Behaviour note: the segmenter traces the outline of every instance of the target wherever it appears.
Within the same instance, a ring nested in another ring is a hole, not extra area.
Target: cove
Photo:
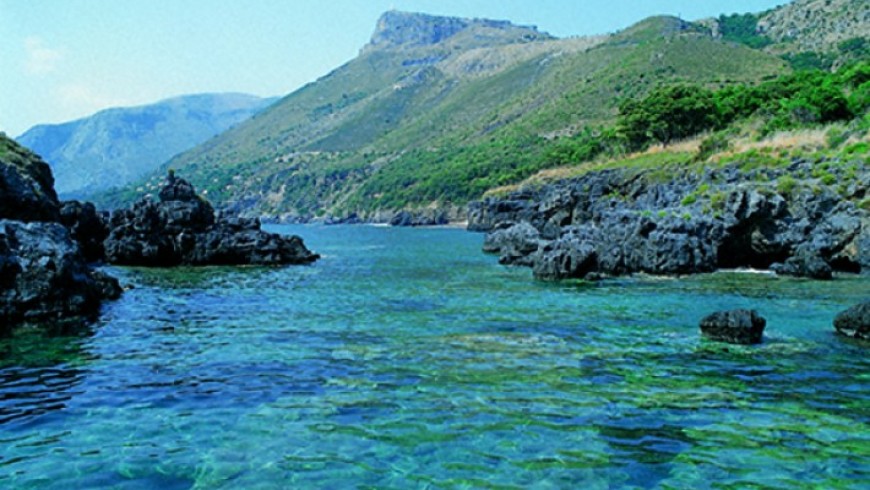
[[[134,288],[104,307],[100,321],[84,332],[50,339],[26,330],[0,344],[0,488],[705,488],[762,485],[768,488],[851,488],[866,483],[870,470],[870,366],[864,345],[833,335],[833,315],[869,296],[870,278],[848,275],[826,282],[739,273],[719,273],[681,278],[632,277],[593,283],[534,283],[529,270],[498,266],[497,258],[480,253],[483,236],[454,229],[405,229],[364,226],[272,226],[271,231],[300,235],[323,258],[313,266],[279,268],[229,267],[162,269],[113,268],[109,271]],[[752,348],[704,341],[698,333],[698,320],[711,311],[753,307],[769,320],[763,344]]]

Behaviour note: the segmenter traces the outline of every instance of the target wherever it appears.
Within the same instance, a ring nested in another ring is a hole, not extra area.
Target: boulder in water
[[[754,310],[737,309],[735,310],[715,312],[707,316],[700,321],[700,329],[703,335],[714,340],[736,344],[756,344],[761,343],[764,329],[767,321]]]
[[[861,339],[870,339],[870,301],[864,301],[840,313],[834,318],[834,326],[838,334]]]

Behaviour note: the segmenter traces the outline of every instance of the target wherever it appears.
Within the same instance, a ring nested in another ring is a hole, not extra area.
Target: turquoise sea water
[[[870,279],[853,277],[823,282],[724,273],[680,279],[638,278],[606,281],[597,285],[535,283],[529,270],[505,268],[479,252],[483,236],[452,229],[417,230],[367,227],[275,227],[280,231],[299,233],[324,258],[312,267],[161,270],[113,269],[133,290],[105,309],[102,319],[85,333],[52,339],[27,331],[0,343],[0,488],[233,488],[867,488],[870,483],[870,347],[834,336],[831,324],[834,314],[870,295]],[[709,311],[753,307],[769,320],[763,346],[738,347],[701,340],[696,324]]]

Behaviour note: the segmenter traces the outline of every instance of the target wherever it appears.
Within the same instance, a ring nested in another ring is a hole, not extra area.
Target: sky
[[[509,20],[517,24],[532,25],[559,37],[611,33],[651,15],[669,14],[692,20],[733,12],[758,12],[783,4],[786,0],[287,0],[0,0],[0,130],[15,138],[35,124],[57,123],[85,117],[105,108],[146,104],[177,95],[212,92],[241,92],[264,96],[286,95],[354,58],[368,41],[381,14],[392,9],[441,15]]]

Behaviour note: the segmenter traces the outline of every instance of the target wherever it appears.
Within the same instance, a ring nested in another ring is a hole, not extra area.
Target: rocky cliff
[[[493,40],[498,39],[498,43],[530,41],[552,39],[551,35],[538,31],[535,26],[517,26],[508,21],[503,21],[484,19],[469,19],[439,16],[397,11],[393,10],[382,15],[378,22],[369,44],[363,49],[394,48],[411,48],[431,46],[441,43],[463,32],[473,32],[472,45],[491,45]],[[464,46],[465,50],[474,46]]]
[[[779,45],[773,48],[782,51],[798,52],[802,51],[827,52],[836,50],[839,43],[851,39],[870,39],[870,3],[863,0],[797,0],[788,4],[761,15],[758,26],[759,33],[766,35]]]
[[[469,216],[469,229],[488,232],[484,250],[500,255],[501,263],[530,266],[538,279],[592,278],[641,272],[653,274],[687,274],[742,267],[772,269],[783,274],[829,279],[833,272],[870,272],[870,212],[858,206],[870,187],[870,173],[861,161],[841,165],[826,161],[832,172],[827,184],[813,177],[816,163],[795,158],[786,168],[743,169],[737,164],[697,171],[673,169],[617,169],[591,172],[581,177],[472,204]]]
[[[60,223],[61,209],[52,185],[53,179],[48,165],[34,154],[0,133],[0,335],[8,334],[14,327],[23,324],[41,325],[54,329],[71,324],[79,324],[91,319],[98,313],[102,300],[116,297],[121,293],[117,281],[89,268],[81,247],[71,236],[69,230]]]

